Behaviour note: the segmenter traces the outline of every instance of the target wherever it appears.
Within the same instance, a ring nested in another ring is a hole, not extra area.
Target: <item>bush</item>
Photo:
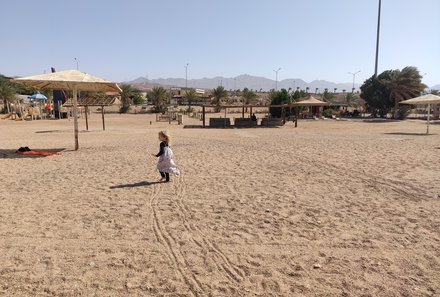
[[[136,94],[133,98],[133,102],[135,105],[139,105],[144,104],[145,100],[142,96],[141,94]]]
[[[411,107],[406,105],[404,106],[400,106],[397,113],[398,119],[402,120],[404,119],[410,114],[411,108]]]
[[[325,109],[323,112],[323,116],[329,118],[331,118],[333,116],[338,116],[339,114],[340,113],[336,110],[332,109]]]
[[[155,106],[152,111],[155,113],[164,113],[168,110],[168,106],[164,105],[160,106]]]
[[[130,106],[124,106],[124,105],[120,107],[119,112],[119,113],[123,114],[121,113],[126,113],[130,110]]]

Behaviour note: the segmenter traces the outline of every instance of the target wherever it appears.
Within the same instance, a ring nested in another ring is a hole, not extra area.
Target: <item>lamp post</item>
[[[74,60],[76,61],[76,69],[79,70],[78,61],[78,60],[75,56]]]
[[[377,77],[378,59],[379,47],[379,42],[380,24],[381,6],[381,0],[379,0],[378,13],[377,31],[376,48],[375,66],[375,70],[374,77]]]
[[[353,76],[353,80],[352,89],[352,93],[354,93],[354,88],[355,90],[354,86],[355,82],[355,77],[357,73],[362,72],[360,70],[354,73],[350,72],[347,73],[354,75]]]
[[[277,87],[278,75],[278,71],[282,69],[280,68],[276,69],[278,70],[273,70],[276,74],[276,86],[275,90],[277,91]]]
[[[186,71],[185,78],[186,84],[185,85],[185,89],[187,89],[187,74],[189,63],[188,63],[184,66],[185,68],[185,73]]]

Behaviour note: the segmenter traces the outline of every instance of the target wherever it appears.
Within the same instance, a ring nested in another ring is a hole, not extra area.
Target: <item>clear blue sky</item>
[[[58,70],[75,69],[77,57],[80,70],[117,82],[131,80],[141,76],[152,78],[185,77],[185,65],[189,62],[188,79],[219,76],[232,77],[242,74],[248,74],[275,79],[274,69],[280,68],[278,79],[301,78],[308,82],[319,79],[340,83],[353,81],[349,72],[361,71],[356,77],[356,83],[361,83],[373,74],[374,68],[378,0],[149,0],[72,0],[68,1],[44,0],[16,0],[0,2],[0,27],[1,33],[0,56],[0,73],[10,76],[26,76],[50,71],[52,65]],[[379,66],[379,73],[388,69],[400,69],[406,66],[416,66],[424,76],[424,82],[430,86],[440,83],[440,0],[382,0],[382,15]]]

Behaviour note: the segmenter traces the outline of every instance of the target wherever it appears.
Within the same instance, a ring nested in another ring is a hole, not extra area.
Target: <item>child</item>
[[[158,154],[151,154],[156,157],[159,157],[157,165],[157,169],[158,169],[161,175],[160,181],[170,182],[169,172],[175,174],[177,177],[180,173],[175,163],[172,158],[173,158],[173,153],[169,145],[171,141],[170,135],[165,131],[159,131],[159,140],[161,141],[160,146],[160,150]]]

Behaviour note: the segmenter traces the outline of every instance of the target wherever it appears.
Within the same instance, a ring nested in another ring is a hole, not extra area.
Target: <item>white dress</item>
[[[177,176],[181,173],[177,167],[177,166],[172,158],[173,158],[173,153],[170,147],[166,146],[165,148],[164,146],[164,152],[161,156],[160,154],[157,165],[157,169],[161,172],[170,173],[172,173]]]

